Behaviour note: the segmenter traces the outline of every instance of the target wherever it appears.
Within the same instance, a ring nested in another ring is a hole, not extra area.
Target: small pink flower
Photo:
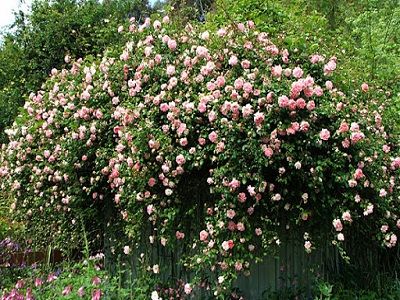
[[[339,133],[344,133],[348,131],[349,130],[349,126],[348,123],[344,122],[342,122],[338,130]]]
[[[296,101],[296,107],[299,109],[304,109],[306,107],[306,103],[304,99],[302,98],[298,98]]]
[[[238,58],[234,55],[233,54],[230,58],[228,63],[232,66],[237,65],[238,61]]]
[[[81,298],[85,295],[84,288],[82,285],[78,290],[77,293],[80,298]]]
[[[362,91],[366,93],[367,91],[368,93],[369,87],[367,83],[363,83],[361,86]]]
[[[352,222],[352,218],[350,212],[348,211],[344,212],[342,215],[342,219],[347,222]]]
[[[209,135],[208,137],[209,139],[212,143],[216,143],[218,138],[218,134],[214,131],[212,131]]]
[[[167,43],[169,49],[173,51],[174,50],[176,49],[177,45],[176,41],[172,39],[169,39]]]
[[[237,230],[242,232],[243,231],[245,230],[245,227],[243,223],[242,222],[238,222],[236,226]]]
[[[365,210],[364,209],[363,215],[366,216],[367,216],[373,213],[374,207],[374,205],[373,204],[369,204]]]
[[[24,287],[25,283],[26,282],[22,279],[21,279],[19,280],[18,280],[15,286],[16,289],[20,289]]]
[[[201,241],[205,241],[207,240],[209,235],[207,231],[203,230],[200,232],[200,239]]]
[[[328,90],[332,90],[333,89],[333,85],[332,81],[326,81],[325,85]]]
[[[179,240],[183,239],[185,236],[186,235],[182,232],[178,231],[176,231],[176,238]]]
[[[66,296],[70,294],[72,290],[72,285],[68,285],[67,288],[66,286],[62,292],[62,295],[65,296]]]
[[[91,300],[100,300],[101,298],[102,293],[100,289],[97,289],[92,292],[92,296]]]
[[[35,287],[39,287],[43,284],[43,280],[40,278],[36,278],[34,283]]]
[[[278,103],[279,107],[284,108],[286,108],[289,104],[289,98],[286,96],[280,96],[278,99]]]
[[[315,64],[319,62],[323,62],[324,61],[324,57],[320,55],[316,54],[315,54],[311,56],[310,61],[313,64]]]
[[[242,23],[238,23],[237,26],[238,30],[242,32],[245,30],[245,25]]]
[[[184,156],[181,154],[180,154],[176,157],[176,161],[178,165],[182,165],[185,164],[186,161]]]
[[[275,77],[280,78],[282,74],[283,69],[282,68],[280,65],[275,65],[277,66],[273,66],[271,70],[271,73],[273,77]]]
[[[292,72],[293,76],[298,79],[302,77],[304,73],[302,69],[299,67],[295,67]]]
[[[263,113],[261,112],[256,112],[254,115],[254,121],[257,127],[260,127],[261,125],[264,121],[265,117]]]
[[[310,241],[305,241],[304,246],[304,247],[306,251],[307,252],[311,252],[311,249],[312,245]]]
[[[323,89],[321,87],[317,86],[316,86],[313,91],[313,94],[319,97],[321,97],[323,94]]]
[[[217,33],[219,37],[221,37],[225,36],[227,32],[226,31],[224,28],[222,28],[218,30]]]
[[[330,134],[329,130],[325,129],[322,129],[319,135],[320,139],[326,141],[330,138]]]
[[[231,189],[236,189],[240,186],[240,182],[236,179],[234,179],[229,183],[229,187],[233,188]]]
[[[390,147],[387,145],[383,145],[382,148],[383,152],[388,153],[390,152]]]
[[[350,142],[346,137],[346,139],[342,141],[342,144],[343,148],[349,148],[350,144]]]
[[[226,214],[229,219],[233,219],[234,218],[236,214],[234,210],[230,209],[229,209]]]
[[[300,124],[300,131],[305,132],[307,132],[308,131],[310,126],[308,122],[306,121],[302,121]]]
[[[233,240],[227,240],[229,241],[225,241],[222,243],[222,247],[225,251],[229,251],[228,250],[233,248],[234,247],[234,243]]]
[[[148,185],[151,187],[153,187],[156,183],[156,182],[155,178],[151,177],[148,181]]]
[[[199,138],[198,141],[199,145],[203,146],[204,144],[205,146],[206,140],[203,138]]]
[[[190,294],[192,293],[192,288],[190,284],[188,283],[187,282],[184,286],[184,290],[185,294],[189,295]]]
[[[271,158],[273,154],[273,152],[272,148],[268,147],[267,146],[264,150],[264,155],[269,158]]]
[[[249,94],[252,93],[253,89],[253,87],[251,83],[247,82],[245,84],[244,82],[243,89],[244,91]]]
[[[380,230],[381,230],[382,233],[386,233],[388,231],[389,227],[388,225],[382,225]]]
[[[353,177],[355,180],[358,180],[364,177],[364,175],[362,169],[358,168],[358,170],[357,168],[354,174]]]
[[[243,264],[241,262],[237,261],[236,263],[235,261],[235,270],[237,271],[241,271],[243,267]]]
[[[243,203],[245,202],[247,198],[245,193],[241,192],[243,193],[239,193],[238,196],[238,198],[239,202]]]
[[[289,110],[293,111],[296,110],[296,101],[292,99],[290,99],[288,105]]]
[[[341,223],[340,219],[334,219],[332,223],[336,231],[342,231],[343,227],[342,223]]]
[[[97,276],[96,276],[92,278],[92,284],[95,285],[99,285],[101,283],[101,279]]]
[[[247,69],[249,69],[251,64],[249,60],[243,60],[241,63],[242,68]]]
[[[353,132],[351,135],[350,139],[353,144],[356,143],[361,140],[364,139],[365,136],[364,135],[362,132]]]
[[[239,78],[235,80],[234,84],[234,88],[237,90],[238,90],[242,89],[244,82],[242,78]]]
[[[167,75],[170,76],[174,75],[175,73],[175,66],[171,65],[168,65],[166,71]]]
[[[315,109],[315,102],[312,100],[308,102],[306,107],[307,109],[307,110],[311,111]]]
[[[229,229],[227,230],[234,231],[236,230],[236,226],[235,222],[231,221],[229,221],[228,224],[227,228]]]
[[[57,277],[54,273],[50,273],[52,274],[49,274],[47,278],[47,282],[51,282],[57,279]]]

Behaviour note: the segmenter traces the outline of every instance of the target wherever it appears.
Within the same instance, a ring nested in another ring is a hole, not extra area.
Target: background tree
[[[5,34],[0,50],[0,142],[5,140],[4,129],[11,124],[20,106],[24,103],[24,98],[30,93],[40,89],[41,85],[48,76],[52,68],[62,69],[65,65],[64,56],[69,55],[72,59],[81,58],[91,55],[96,56],[102,53],[110,45],[122,45],[125,41],[117,36],[117,25],[128,18],[135,17],[139,22],[144,20],[144,16],[148,15],[150,8],[147,0],[137,0],[133,1],[125,0],[108,1],[88,0],[58,0],[54,1],[34,0],[30,12],[26,13],[20,11],[15,14],[16,19],[9,32]]]

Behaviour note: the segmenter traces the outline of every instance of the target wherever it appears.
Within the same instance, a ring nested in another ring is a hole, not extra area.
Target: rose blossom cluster
[[[298,226],[309,234],[304,245],[305,251],[311,253],[318,245],[316,229],[331,233],[338,243],[344,241],[347,228],[359,220],[372,220],[370,229],[386,247],[396,247],[400,213],[398,206],[391,204],[398,194],[400,160],[394,149],[395,140],[385,130],[381,116],[384,110],[359,104],[339,91],[327,77],[336,69],[337,58],[330,58],[326,64],[323,56],[315,54],[302,66],[291,51],[273,44],[266,33],[257,31],[253,22],[241,23],[213,32],[187,25],[184,31],[175,31],[167,20],[152,22],[148,18],[144,24],[119,32],[130,40],[116,57],[106,57],[95,63],[78,60],[72,63],[71,70],[63,70],[52,75],[43,89],[27,99],[21,120],[8,130],[11,143],[3,146],[0,174],[15,196],[12,208],[17,219],[48,229],[46,234],[39,234],[36,239],[61,241],[67,237],[78,246],[80,242],[79,216],[84,211],[94,217],[83,220],[85,226],[96,227],[106,204],[114,206],[116,213],[114,220],[129,236],[119,248],[128,255],[139,241],[150,241],[150,246],[171,249],[189,243],[193,250],[179,262],[194,271],[204,270],[222,274],[212,287],[216,291],[229,284],[242,272],[247,274],[251,263],[265,251],[280,243],[278,219],[289,229]],[[185,284],[185,293],[190,294],[195,286],[202,287],[203,278],[196,278],[193,282]],[[376,218],[389,227],[384,232],[374,226]],[[187,227],[196,215],[201,221],[194,227]],[[369,97],[369,91],[364,87],[358,97]],[[318,216],[327,206],[331,215]],[[157,264],[149,259],[149,271]],[[308,66],[310,62],[315,70],[310,73]],[[200,203],[196,200],[198,195],[204,195]],[[150,276],[159,276],[159,269]],[[381,201],[389,206],[380,206]]]

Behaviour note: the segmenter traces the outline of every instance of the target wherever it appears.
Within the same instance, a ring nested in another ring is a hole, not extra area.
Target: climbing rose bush
[[[70,248],[80,248],[83,234],[100,244],[104,227],[120,228],[127,235],[112,243],[112,251],[127,255],[142,245],[148,247],[141,257],[149,275],[165,286],[174,285],[160,275],[168,268],[154,261],[151,248],[183,249],[177,264],[194,276],[188,283],[179,282],[184,295],[191,295],[200,289],[210,289],[216,299],[223,299],[239,274],[249,275],[250,265],[280,245],[286,235],[299,234],[308,253],[326,243],[326,235],[341,249],[349,236],[358,231],[367,232],[371,242],[390,248],[396,247],[399,228],[399,174],[398,137],[390,134],[383,118],[385,105],[366,83],[348,96],[335,87],[332,76],[338,60],[317,54],[308,55],[277,48],[265,32],[258,32],[253,22],[240,23],[211,32],[190,25],[178,32],[165,16],[162,21],[147,19],[141,26],[134,23],[119,27],[118,31],[130,40],[123,49],[110,50],[101,61],[77,60],[70,70],[54,71],[42,89],[28,99],[20,116],[8,131],[11,143],[3,146],[1,171],[3,189],[11,189],[14,196],[11,208],[14,217],[25,224],[37,243],[53,243],[65,249],[64,241],[68,239]],[[159,285],[144,297],[157,299],[165,297]]]

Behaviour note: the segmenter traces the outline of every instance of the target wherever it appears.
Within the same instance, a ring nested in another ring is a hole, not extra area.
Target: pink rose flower
[[[233,188],[231,189],[236,189],[240,186],[240,182],[236,179],[234,179],[229,183],[229,187]]]
[[[229,209],[226,214],[229,219],[233,219],[234,218],[236,214],[234,210],[230,209]]]
[[[282,68],[280,65],[275,65],[277,66],[273,66],[271,69],[271,73],[273,77],[275,77],[280,78],[282,74],[283,69]]]
[[[179,240],[183,239],[185,236],[186,235],[182,232],[178,231],[176,231],[176,238]]]
[[[62,292],[62,295],[65,296],[66,296],[70,294],[72,290],[72,285],[68,285],[67,288],[66,286]]]
[[[299,67],[295,67],[292,72],[293,76],[298,79],[302,77],[304,73],[302,69]]]
[[[189,295],[190,294],[192,293],[192,288],[190,284],[188,283],[187,282],[184,286],[184,290],[185,294]]]
[[[229,241],[225,241],[222,243],[222,247],[225,251],[229,251],[228,250],[233,248],[234,247],[234,243],[233,240],[227,240]]]
[[[229,62],[228,60],[229,65],[233,66],[237,65],[238,61],[238,58],[234,55],[232,55],[229,60]]]
[[[312,245],[310,241],[305,241],[304,245],[306,252],[311,252],[311,249]]]
[[[167,43],[169,49],[173,51],[176,49],[177,45],[176,41],[172,39],[169,39]]]
[[[362,169],[358,168],[353,175],[353,178],[356,180],[358,180],[364,177],[364,175]]]
[[[312,100],[308,102],[306,107],[307,109],[307,110],[311,111],[315,109],[315,102]]]
[[[306,103],[304,99],[302,98],[298,98],[296,101],[296,107],[299,109],[304,109],[306,107]]]
[[[325,129],[322,129],[319,135],[320,139],[326,141],[330,138],[330,134],[329,130]]]
[[[238,194],[238,198],[239,202],[243,203],[245,202],[247,198],[245,193],[242,192]]]
[[[78,290],[77,293],[80,298],[81,298],[85,295],[84,288],[82,285]]]
[[[338,130],[339,133],[344,133],[348,131],[349,130],[349,126],[346,122],[342,122]]]
[[[284,108],[288,107],[289,103],[289,98],[286,96],[280,96],[278,99],[278,103],[279,107]]]
[[[305,132],[307,132],[308,131],[310,126],[308,122],[306,121],[302,121],[300,124],[300,131]]]
[[[245,229],[245,227],[243,223],[242,222],[238,222],[236,226],[238,231],[239,231],[243,232]]]
[[[326,81],[325,85],[328,90],[332,90],[333,89],[333,85],[332,81]]]
[[[336,231],[342,231],[343,227],[342,223],[341,223],[340,219],[334,219],[332,223],[334,228],[335,228]]]
[[[207,240],[209,235],[207,231],[203,230],[200,232],[200,239],[201,241],[205,241]]]
[[[264,150],[264,155],[269,158],[271,158],[273,154],[273,152],[272,148],[268,147],[267,146]]]
[[[351,212],[347,211],[342,214],[342,218],[343,220],[348,222],[352,222],[352,218],[350,213]]]
[[[261,126],[261,125],[263,122],[265,118],[264,114],[260,112],[258,112],[254,114],[254,121],[257,127]]]
[[[249,60],[243,60],[241,63],[242,68],[247,69],[249,69],[251,64]]]
[[[251,83],[247,82],[245,84],[244,82],[243,89],[245,92],[250,94],[251,92],[252,94],[253,88],[253,87]]]
[[[186,162],[185,157],[181,154],[180,154],[176,157],[176,161],[178,165],[182,165]]]
[[[216,143],[218,138],[218,134],[214,131],[212,131],[209,135],[208,137],[209,139],[212,143]]]

